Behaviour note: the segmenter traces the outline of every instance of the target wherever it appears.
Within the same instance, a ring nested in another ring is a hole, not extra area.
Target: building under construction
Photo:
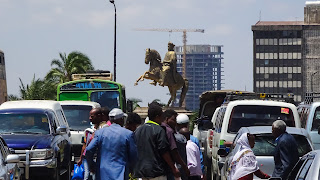
[[[6,101],[7,101],[7,87],[6,78],[5,61],[4,54],[0,49],[0,104],[1,104]]]
[[[204,91],[213,90],[221,90],[222,86],[222,74],[223,70],[222,64],[223,54],[221,45],[187,45],[186,48],[186,77],[189,81],[189,88],[185,100],[185,105],[188,110],[195,110],[199,109],[199,97]],[[183,46],[176,46],[175,51],[177,55],[177,71],[182,74],[183,68]]]
[[[252,26],[254,44],[253,71],[253,76],[254,80],[253,85],[254,92],[281,93],[294,92],[296,101],[303,101],[306,92],[320,92],[320,7],[320,1],[307,1],[304,10],[304,21],[258,21],[256,24]]]

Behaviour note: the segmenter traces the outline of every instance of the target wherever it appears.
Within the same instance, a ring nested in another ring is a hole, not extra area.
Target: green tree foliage
[[[129,98],[128,100],[132,101],[133,105],[133,109],[134,111],[137,107],[141,107],[140,106],[138,103],[142,102],[142,100],[137,98]]]
[[[8,101],[12,101],[21,100],[21,98],[16,95],[10,94],[8,97]]]
[[[77,51],[72,51],[67,57],[66,53],[59,53],[60,57],[60,59],[53,59],[51,62],[52,69],[47,74],[45,79],[57,80],[57,81],[61,83],[65,82],[73,80],[72,79],[72,74],[77,74],[84,73],[89,70],[93,70],[94,69],[92,65],[91,61],[88,56],[82,53]]]
[[[159,104],[161,107],[165,107],[167,105],[164,103],[162,103],[160,99],[154,99],[150,104],[154,102]]]
[[[19,89],[20,87],[20,99],[29,100],[55,100],[56,98],[56,84],[53,80],[47,79],[39,79],[41,78],[36,79],[34,74],[34,76],[30,84],[26,84],[26,85],[22,82],[21,78],[19,78],[20,82]]]

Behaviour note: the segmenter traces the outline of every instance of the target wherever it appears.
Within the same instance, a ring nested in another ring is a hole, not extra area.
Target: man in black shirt
[[[157,179],[159,180],[166,179],[166,166],[169,166],[175,177],[180,177],[180,173],[178,169],[174,165],[169,153],[170,149],[165,130],[160,126],[163,120],[162,114],[162,110],[160,106],[154,104],[150,104],[148,111],[148,116],[150,120],[136,130],[135,133],[136,142],[138,150],[138,160],[134,169],[134,177],[138,178],[147,179]]]

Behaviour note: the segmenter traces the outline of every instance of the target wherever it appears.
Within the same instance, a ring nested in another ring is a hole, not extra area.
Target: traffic
[[[294,179],[298,177],[304,179],[318,179],[319,174],[318,151],[320,142],[319,117],[320,102],[305,102],[296,106],[293,101],[293,94],[260,94],[249,92],[243,92],[230,90],[204,92],[200,97],[199,117],[194,121],[189,121],[189,117],[185,115],[176,117],[176,131],[186,134],[183,124],[187,127],[194,122],[192,139],[200,145],[202,169],[201,180],[232,180],[230,168],[235,167],[234,157],[243,149],[240,139],[248,134],[254,136],[253,144],[249,151],[254,155],[257,165],[257,169],[262,173],[252,175],[253,179],[265,178],[274,179]],[[41,179],[45,177],[51,179],[71,179],[74,173],[73,168],[75,164],[79,163],[82,156],[85,132],[89,128],[94,128],[89,115],[91,110],[103,107],[111,109],[119,108],[126,112],[132,108],[125,98],[125,91],[122,85],[109,80],[93,79],[82,79],[58,85],[58,101],[38,100],[29,100],[9,101],[1,104],[0,109],[0,149],[2,164],[1,169],[8,173],[0,173],[1,179]],[[286,175],[281,177],[272,177],[276,168],[274,153],[278,147],[274,136],[275,121],[285,122],[286,132],[292,136],[297,145],[297,158],[300,159],[295,166],[291,166]]]

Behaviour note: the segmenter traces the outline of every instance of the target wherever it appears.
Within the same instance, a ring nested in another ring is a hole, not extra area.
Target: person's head
[[[109,115],[110,111],[109,108],[105,107],[103,107],[101,108],[102,116],[102,121],[108,121],[109,119]]]
[[[149,120],[153,121],[159,124],[161,123],[163,119],[162,116],[163,112],[161,107],[159,105],[152,103],[149,106],[148,110],[148,114]]]
[[[247,133],[247,136],[250,147],[253,148],[255,144],[255,136],[253,134]]]
[[[125,120],[127,116],[127,114],[122,111],[122,110],[118,108],[115,108],[111,110],[109,114],[109,120],[113,123],[120,124],[118,125],[123,126],[125,122]]]
[[[168,42],[168,49],[169,51],[173,51],[175,46],[172,42]]]
[[[255,144],[255,136],[253,134],[247,133],[243,133],[237,141],[237,145],[238,143],[241,147],[246,148],[253,148]]]
[[[132,131],[135,131],[137,127],[141,124],[142,121],[140,116],[136,113],[129,113],[127,118],[125,127],[128,129]]]
[[[177,125],[176,126],[178,131],[182,128],[190,128],[188,127],[189,125],[189,117],[185,114],[178,114],[177,119],[176,117],[177,123]]]
[[[89,118],[92,123],[92,124],[96,125],[99,124],[102,120],[102,115],[101,108],[94,108],[90,111],[89,116],[90,114]]]
[[[190,132],[188,128],[184,127],[180,129],[179,132],[181,134],[185,136],[187,140],[190,140]]]
[[[169,109],[165,111],[164,114],[164,120],[165,118],[164,122],[169,125],[172,129],[175,129],[177,123],[176,118],[178,114],[177,113],[177,112],[171,109]]]
[[[272,127],[272,135],[276,138],[280,136],[281,134],[285,133],[286,129],[286,123],[284,121],[280,120],[277,120],[273,122]]]

